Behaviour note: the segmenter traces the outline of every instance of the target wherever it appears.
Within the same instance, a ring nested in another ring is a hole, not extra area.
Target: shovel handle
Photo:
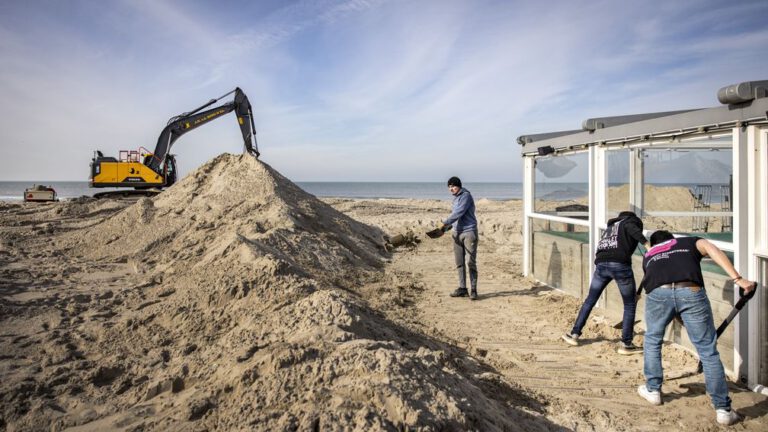
[[[753,282],[754,287],[750,292],[745,295],[744,293],[744,289],[740,287],[739,292],[740,297],[738,301],[729,315],[721,324],[716,331],[717,339],[722,334],[730,323],[735,317],[738,313],[753,296],[756,292],[757,288],[756,283]],[[701,361],[699,361],[696,373],[700,373],[703,372],[703,365]]]

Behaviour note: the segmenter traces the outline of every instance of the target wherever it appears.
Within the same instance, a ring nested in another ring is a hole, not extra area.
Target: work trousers
[[[478,235],[477,231],[468,231],[453,235],[454,247],[454,255],[458,275],[459,289],[467,289],[466,281],[465,260],[466,265],[469,269],[469,276],[471,289],[477,291],[477,282],[478,276],[476,260],[478,240]]]

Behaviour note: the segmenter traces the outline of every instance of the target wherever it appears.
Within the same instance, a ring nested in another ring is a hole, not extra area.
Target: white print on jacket
[[[605,231],[604,231],[600,241],[598,242],[597,250],[616,249],[618,248],[618,236],[620,224],[625,220],[623,219],[618,221],[612,225]]]

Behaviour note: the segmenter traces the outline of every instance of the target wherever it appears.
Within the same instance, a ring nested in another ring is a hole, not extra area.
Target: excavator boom
[[[204,105],[191,112],[172,118],[160,134],[154,153],[147,156],[144,163],[154,171],[160,173],[172,145],[179,137],[192,130],[231,112],[235,111],[243,138],[245,151],[257,157],[259,156],[255,135],[255,128],[253,120],[252,108],[247,97],[240,88],[236,89],[216,99],[213,99]],[[235,96],[233,101],[204,111],[199,111],[211,105],[234,92]]]

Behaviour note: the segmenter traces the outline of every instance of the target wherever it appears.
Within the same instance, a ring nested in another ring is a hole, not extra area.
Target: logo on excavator
[[[204,117],[197,119],[192,124],[197,125],[201,123],[206,122],[221,115],[226,113],[226,110],[222,109],[220,109],[211,113]]]

